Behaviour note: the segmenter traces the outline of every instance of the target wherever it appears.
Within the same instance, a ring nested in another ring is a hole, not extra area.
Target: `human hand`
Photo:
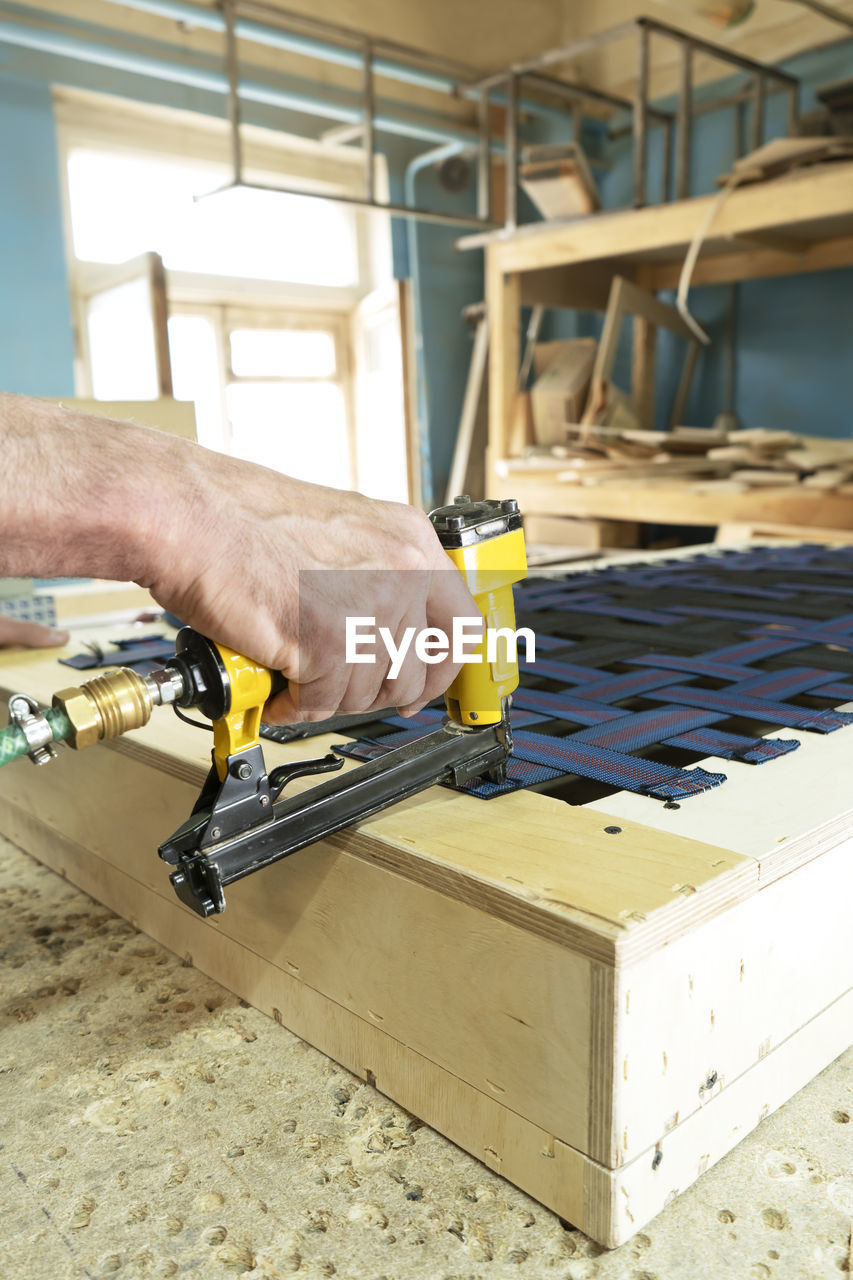
[[[397,708],[409,715],[446,690],[460,668],[447,657],[427,666],[410,647],[395,679],[389,678],[390,658],[377,646],[375,663],[345,663],[345,617],[372,617],[399,641],[406,627],[437,627],[450,635],[454,617],[481,617],[461,575],[450,563],[426,515],[413,508],[300,482],[257,466],[205,450],[181,448],[183,469],[178,474],[181,502],[172,504],[149,547],[152,568],[137,580],[149,588],[157,601],[202,633],[287,676],[288,688],[270,700],[263,715],[272,724],[322,720],[334,714]]]
[[[68,643],[70,633],[34,622],[15,619],[0,615],[0,648],[18,646],[29,648],[42,648],[61,647]]]

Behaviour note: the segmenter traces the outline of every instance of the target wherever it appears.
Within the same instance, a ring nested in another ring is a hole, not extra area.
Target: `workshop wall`
[[[64,250],[55,133],[50,89],[44,85],[3,74],[0,78],[0,277],[0,388],[9,392],[57,396],[74,394],[74,349]]]
[[[0,388],[45,395],[65,395],[73,392],[73,339],[64,253],[57,155],[50,89],[54,83],[120,95],[137,101],[224,116],[225,101],[218,95],[37,52],[0,50],[0,171],[4,175],[0,208],[0,269],[5,286],[0,297]],[[744,426],[767,425],[829,435],[850,434],[845,408],[850,402],[849,361],[840,357],[839,337],[853,325],[853,270],[746,283],[737,287],[734,309],[734,405]],[[470,356],[470,340],[460,314],[462,307],[483,297],[482,255],[455,253],[456,228],[422,224],[412,233],[401,220],[393,220],[394,275],[407,276],[414,264],[419,286],[421,405],[434,495],[444,493]],[[713,347],[700,357],[687,417],[692,424],[710,424],[725,402],[728,287],[696,289],[690,304],[713,338]],[[729,167],[733,152],[733,112],[726,111],[698,118],[695,129],[694,172],[696,190],[710,190],[716,175]],[[803,110],[815,106],[815,89],[849,73],[853,41],[790,59],[786,66],[804,81]],[[607,208],[630,203],[630,145],[627,139],[611,144],[609,172],[596,172]],[[658,350],[658,423],[665,424],[683,356],[679,341],[663,333]],[[318,137],[325,122],[312,116],[246,104],[246,121],[308,137]],[[387,157],[392,200],[402,197],[406,168],[429,144],[379,136]],[[462,198],[446,193],[431,167],[416,178],[418,202],[473,209],[473,182]],[[595,333],[599,317],[553,312],[549,336]],[[538,123],[535,141],[564,140],[572,136],[568,117],[565,129]],[[650,158],[650,192],[660,174],[660,139],[653,136]],[[769,98],[768,112],[778,134],[784,131],[783,99]],[[628,327],[615,379],[628,385]],[[585,144],[599,143],[597,123],[586,123]]]

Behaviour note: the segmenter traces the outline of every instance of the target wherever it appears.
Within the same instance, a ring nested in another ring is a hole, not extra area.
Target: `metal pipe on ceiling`
[[[329,39],[296,33],[269,22],[260,22],[236,15],[234,25],[236,38],[346,67],[359,72],[363,70],[363,36],[315,19],[305,18],[317,29],[328,29]],[[436,92],[475,100],[480,96],[464,82],[475,74],[472,69],[454,65],[452,71],[442,72],[429,67],[406,63],[377,53],[372,62],[374,74]],[[186,0],[104,0],[121,8],[130,9],[190,26],[225,34],[226,26],[223,12],[218,8],[203,8]],[[537,100],[525,99],[518,104],[522,110],[551,120],[563,121],[565,113]],[[377,49],[385,47],[403,48],[388,42],[373,40]],[[362,42],[352,47],[336,43],[336,39]],[[411,49],[411,58],[416,59],[422,57],[419,51]],[[494,95],[493,100],[500,103],[500,95]],[[293,16],[282,12],[281,19]],[[439,64],[439,58],[429,60]]]
[[[37,28],[0,18],[0,40],[15,46],[83,61],[132,74],[137,74],[226,96],[229,91],[228,77],[224,73],[141,54],[46,28]],[[240,100],[294,111],[351,125],[364,124],[360,107],[331,102],[262,82],[243,79],[239,81]],[[440,145],[453,142],[476,146],[476,136],[473,132],[451,126],[433,126],[377,111],[374,121],[375,130]]]
[[[358,70],[362,68],[363,62],[360,50],[310,36],[296,33],[268,23],[263,23],[237,16],[235,20],[235,33],[238,38]],[[225,17],[219,8],[206,8],[181,0],[105,0],[122,8],[130,9],[219,33],[225,33]],[[383,57],[375,57],[374,73],[412,85],[445,93],[453,92],[459,80],[451,76]]]

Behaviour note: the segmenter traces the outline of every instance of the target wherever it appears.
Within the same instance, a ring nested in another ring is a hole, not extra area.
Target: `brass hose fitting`
[[[130,730],[143,727],[150,718],[154,701],[149,683],[130,668],[121,668],[95,678],[79,687],[58,691],[53,697],[53,705],[64,711],[72,725],[72,732],[67,739],[72,748],[79,750],[94,745],[100,740],[115,738]]]

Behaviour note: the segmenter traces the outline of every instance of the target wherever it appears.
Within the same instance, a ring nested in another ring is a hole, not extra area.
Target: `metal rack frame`
[[[414,67],[423,66],[427,77],[451,74],[459,78],[460,67],[393,43],[365,36],[350,29],[270,8],[258,3],[243,4],[240,0],[220,0],[225,26],[225,57],[228,82],[228,116],[231,142],[232,180],[210,195],[237,188],[269,191],[281,194],[305,196],[305,190],[250,181],[245,178],[241,128],[241,112],[237,15],[245,11],[262,13],[266,22],[273,22],[284,29],[293,25],[322,32],[324,39],[340,43],[342,48],[356,48],[360,56],[362,79],[362,117],[360,123],[330,130],[326,140],[340,143],[359,136],[363,138],[365,189],[364,198],[331,193],[324,197],[336,202],[426,221],[491,230],[495,226],[489,218],[415,207],[411,205],[377,200],[375,174],[377,116],[376,111],[375,74],[383,69],[379,53],[393,52],[396,58],[405,57]],[[471,150],[477,146],[476,136],[471,134]]]
[[[650,123],[662,125],[665,130],[661,204],[670,200],[672,135],[675,126],[677,142],[675,199],[688,197],[691,153],[691,123],[694,115],[744,99],[740,94],[697,104],[693,97],[692,71],[694,54],[703,53],[753,75],[752,91],[746,96],[754,102],[752,145],[758,148],[764,137],[766,94],[773,91],[788,93],[788,131],[793,133],[798,116],[799,80],[788,73],[649,17],[640,17],[616,27],[546,51],[536,57],[516,63],[469,84],[466,91],[478,93],[487,100],[489,92],[504,86],[508,102],[505,135],[507,173],[506,192],[506,225],[510,230],[517,225],[518,211],[517,168],[518,142],[517,96],[522,82],[562,96],[595,101],[630,110],[634,169],[634,206],[643,208],[648,202],[648,139]],[[574,85],[545,74],[549,68],[587,53],[606,44],[631,37],[637,40],[637,85],[632,99]],[[680,84],[675,115],[656,108],[649,101],[650,60],[649,49],[652,34],[674,40],[681,48]]]
[[[799,80],[788,73],[652,18],[642,17],[548,51],[474,80],[470,68],[378,37],[366,36],[349,28],[274,8],[255,0],[219,0],[224,26],[233,180],[220,190],[241,187],[303,195],[302,191],[246,181],[243,160],[238,40],[246,33],[245,15],[257,15],[283,32],[314,32],[339,50],[339,60],[361,71],[361,120],[329,129],[323,138],[339,143],[361,137],[364,150],[365,196],[329,195],[330,199],[407,218],[461,226],[483,231],[494,230],[492,199],[492,160],[502,152],[505,164],[505,231],[518,225],[519,112],[524,106],[534,110],[542,103],[520,98],[522,89],[566,102],[575,138],[579,138],[583,103],[630,111],[633,143],[634,205],[640,208],[648,203],[648,143],[651,126],[664,129],[660,204],[690,195],[691,129],[694,116],[719,108],[751,101],[753,108],[751,147],[758,147],[764,138],[766,96],[774,91],[788,94],[788,130],[794,132],[798,115]],[[456,140],[459,150],[477,157],[477,214],[456,213],[378,200],[375,181],[376,134],[382,123],[376,108],[375,77],[387,74],[410,78],[414,84],[476,103],[476,129],[456,128],[443,131],[445,147]],[[637,84],[632,97],[562,80],[548,70],[611,42],[629,38],[637,40]],[[652,35],[674,40],[681,50],[679,88],[675,113],[663,110],[649,102],[650,44]],[[748,90],[696,103],[693,91],[693,61],[695,54],[706,54],[753,77]],[[505,107],[504,142],[493,141],[490,120],[492,103]],[[676,144],[674,198],[672,192],[673,136]]]

